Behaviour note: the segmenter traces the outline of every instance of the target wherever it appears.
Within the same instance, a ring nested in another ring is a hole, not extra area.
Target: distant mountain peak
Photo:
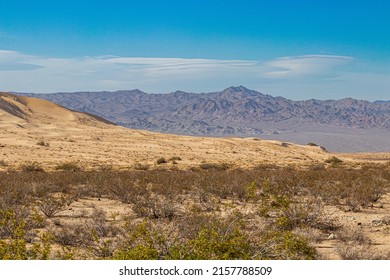
[[[217,92],[218,95],[227,98],[231,98],[235,99],[240,98],[245,98],[260,97],[264,97],[265,95],[260,92],[253,90],[247,88],[243,86],[231,86],[220,92]]]
[[[253,91],[241,85],[239,86],[231,86],[225,89],[224,91],[242,92],[243,91]]]
[[[117,90],[116,93],[131,93],[142,94],[146,94],[146,93],[138,89],[135,89],[131,90]],[[111,92],[106,92],[109,93]]]
[[[167,133],[216,136],[229,136],[260,137],[270,135],[274,131],[278,132],[279,139],[288,140],[289,135],[293,133],[300,136],[304,131],[312,138],[304,140],[307,143],[316,141],[311,137],[318,137],[322,142],[316,143],[333,149],[325,144],[330,138],[329,133],[335,133],[334,141],[345,147],[349,141],[345,141],[340,131],[344,133],[344,129],[359,129],[358,136],[362,129],[380,129],[386,133],[390,134],[390,101],[372,102],[348,98],[337,100],[312,100],[294,101],[286,98],[270,96],[243,86],[232,86],[218,92],[202,93],[189,93],[180,91],[164,94],[149,94],[136,90],[120,91],[112,93],[87,92],[34,95],[30,95],[50,100],[68,108],[80,111],[88,112],[129,128],[144,129]],[[367,141],[361,141],[361,145],[365,150],[368,145]]]

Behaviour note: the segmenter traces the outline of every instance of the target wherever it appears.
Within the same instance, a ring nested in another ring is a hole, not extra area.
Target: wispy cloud
[[[43,66],[30,63],[28,61],[32,59],[33,57],[31,56],[23,55],[19,53],[14,51],[0,50],[0,71],[23,71],[32,70],[36,69],[43,68]]]
[[[219,90],[231,85],[243,85],[275,95],[280,95],[296,99],[301,99],[309,97],[322,98],[323,93],[330,97],[327,92],[333,92],[335,98],[347,96],[357,91],[355,84],[365,88],[369,88],[371,79],[381,86],[377,99],[385,96],[383,90],[389,84],[390,76],[386,73],[370,73],[370,79],[362,79],[362,73],[357,74],[345,68],[345,66],[352,67],[359,65],[353,57],[347,56],[325,55],[312,55],[281,57],[266,61],[171,58],[156,58],[105,56],[70,58],[62,58],[35,56],[8,50],[0,50],[0,90],[31,92],[84,91],[91,90],[95,91],[139,88],[148,92],[170,92],[178,89],[197,92]]]
[[[51,58],[26,55],[12,51],[0,51],[0,68],[3,72],[0,81],[2,85],[16,91],[44,91],[103,90],[111,90],[122,88],[144,87],[148,90],[156,90],[160,91],[173,90],[175,86],[180,89],[180,83],[205,79],[226,77],[256,66],[257,61],[233,60],[192,59],[180,58],[159,58],[125,57],[106,56],[74,58]],[[30,70],[23,73],[14,73],[23,70]],[[167,83],[171,88],[167,90]]]
[[[307,55],[303,56],[283,57],[267,62],[266,65],[271,69],[263,74],[266,76],[272,78],[292,78],[314,76],[321,76],[329,74],[333,70],[337,69],[337,67],[351,63],[353,61],[353,57],[347,56],[323,55]]]

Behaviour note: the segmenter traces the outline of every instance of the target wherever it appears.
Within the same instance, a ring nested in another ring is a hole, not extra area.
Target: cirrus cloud
[[[179,89],[187,91],[200,92],[205,92],[223,89],[231,85],[242,85],[274,95],[281,95],[285,97],[294,99],[317,98],[339,98],[349,96],[366,99],[388,99],[388,93],[385,89],[390,87],[390,80],[389,69],[383,69],[374,73],[366,73],[363,63],[357,63],[357,59],[349,56],[321,55],[287,56],[264,61],[244,60],[195,59],[183,58],[159,58],[106,56],[67,58],[46,57],[30,55],[8,50],[0,50],[0,90],[23,92],[97,91],[139,88],[147,92],[171,92]],[[370,96],[364,96],[369,88]],[[375,92],[375,85],[380,85]]]
[[[264,73],[267,77],[274,78],[299,77],[320,76],[330,73],[330,70],[334,69],[340,66],[347,65],[353,61],[353,57],[347,56],[323,55],[305,55],[303,56],[285,57],[281,57],[266,63],[266,64],[270,69],[270,71]]]

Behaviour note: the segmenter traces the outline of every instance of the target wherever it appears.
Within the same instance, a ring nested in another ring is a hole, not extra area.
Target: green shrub
[[[9,210],[5,211],[0,210],[0,227],[7,227],[9,231],[9,239],[5,241],[6,240],[0,240],[0,260],[16,260],[39,259],[48,259],[51,249],[50,241],[52,240],[50,233],[45,233],[41,234],[39,242],[33,243],[31,247],[27,245],[26,234],[26,221],[23,219],[18,219],[16,214],[13,210]]]
[[[165,250],[166,242],[166,237],[160,232],[153,228],[151,224],[145,222],[140,224],[131,226],[129,224],[122,243],[113,255],[113,259],[124,260],[152,260],[161,259],[166,254]]]
[[[279,215],[282,211],[286,211],[290,206],[291,202],[289,198],[286,194],[277,192],[277,190],[271,187],[269,180],[265,180],[261,188],[261,192],[259,196],[259,205],[258,212],[260,216],[269,217],[271,213],[275,212]]]
[[[289,231],[284,232],[274,231],[271,239],[276,242],[277,246],[275,247],[277,253],[284,259],[299,259],[312,260],[316,258],[317,254],[316,249],[310,245],[309,241],[306,239],[296,235]]]
[[[257,182],[258,181],[253,181],[245,187],[245,200],[248,201],[255,201],[255,203],[258,199],[258,194],[259,188]]]
[[[181,251],[179,255],[181,259],[196,260],[220,260],[243,259],[251,259],[253,252],[251,245],[248,243],[247,238],[238,228],[233,228],[227,232],[221,233],[217,229],[209,228],[202,228],[197,237],[188,241],[185,245],[181,247],[179,251]],[[178,257],[173,254],[172,258]]]

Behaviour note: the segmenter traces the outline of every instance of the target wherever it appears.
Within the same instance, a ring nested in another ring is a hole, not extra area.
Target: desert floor
[[[178,171],[203,169],[219,167],[221,171],[239,169],[246,170],[270,166],[283,167],[287,174],[290,168],[297,170],[325,170],[334,168],[355,169],[366,168],[371,165],[380,170],[383,176],[388,176],[390,157],[390,153],[332,154],[317,145],[298,145],[290,143],[252,138],[216,138],[169,135],[128,129],[100,121],[94,117],[71,111],[51,103],[34,99],[12,97],[5,95],[1,104],[6,110],[0,112],[0,171],[6,176],[20,172],[29,172],[28,167],[33,165],[46,172],[63,172],[56,169],[63,164],[75,164],[84,171],[148,172],[153,170]],[[348,233],[325,231],[302,231],[302,235],[310,235],[314,246],[319,251],[321,259],[340,259],[340,246],[348,253],[354,258],[370,258],[367,252],[376,252],[383,258],[390,256],[390,199],[388,180],[383,183],[382,193],[379,199],[350,210],[345,203],[338,204],[326,203],[322,206],[324,215],[335,219]],[[111,197],[96,197],[92,196],[73,200],[55,218],[47,216],[49,225],[59,228],[63,225],[78,221],[88,220],[94,210],[101,209],[107,218],[106,222],[113,221],[121,215],[134,215],[134,206]],[[229,198],[217,198],[222,209],[232,204]],[[235,207],[242,208],[244,204],[239,203]]]

